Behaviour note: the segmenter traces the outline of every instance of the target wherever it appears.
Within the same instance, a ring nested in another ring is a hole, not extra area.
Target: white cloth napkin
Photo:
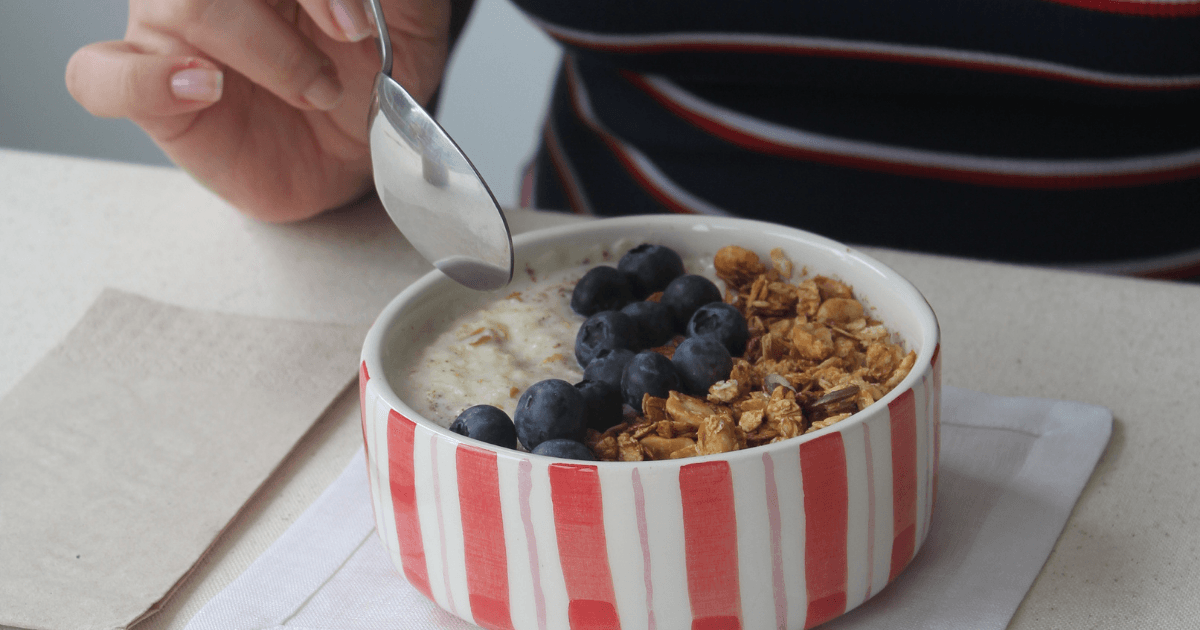
[[[912,564],[886,589],[860,607],[823,627],[840,629],[945,628],[1004,629],[1045,562],[1111,434],[1112,416],[1108,409],[1079,403],[1029,398],[1008,398],[948,387],[943,396],[939,493],[930,535]],[[186,630],[264,630],[282,628],[295,630],[468,629],[475,627],[441,610],[413,589],[393,568],[375,530],[361,449],[344,472],[273,546],[191,620]]]

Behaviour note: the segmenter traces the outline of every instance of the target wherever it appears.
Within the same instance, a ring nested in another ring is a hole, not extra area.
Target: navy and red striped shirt
[[[794,225],[846,242],[1002,260],[1053,264],[1082,263],[1129,272],[1192,275],[1200,266],[1200,205],[1200,0],[1009,0],[988,2],[871,0],[722,2],[714,0],[594,1],[513,0],[566,49],[529,187],[531,205],[605,215],[663,212],[734,214]]]

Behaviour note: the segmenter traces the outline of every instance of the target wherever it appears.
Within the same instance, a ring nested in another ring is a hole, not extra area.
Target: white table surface
[[[1200,618],[1200,590],[1195,587],[1200,550],[1200,414],[1193,400],[1200,391],[1200,285],[1135,280],[870,249],[866,250],[913,281],[933,305],[943,330],[944,383],[996,394],[1067,399],[1108,406],[1116,418],[1112,440],[1049,559],[1011,623],[1011,628],[1195,628]],[[8,391],[76,323],[103,287],[114,287],[180,306],[281,318],[347,323],[369,322],[398,291],[429,268],[393,228],[377,202],[370,201],[299,224],[269,225],[246,219],[179,170],[0,150],[0,395]],[[271,544],[341,471],[361,442],[353,391],[337,401],[281,469],[255,497],[160,612],[137,625],[138,630],[178,628]],[[516,232],[572,218],[514,211],[508,216]]]

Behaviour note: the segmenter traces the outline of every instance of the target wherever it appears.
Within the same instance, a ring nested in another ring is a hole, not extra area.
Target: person
[[[731,214],[791,224],[846,242],[1007,261],[1062,265],[1162,277],[1200,275],[1200,21],[1200,0],[1015,0],[967,7],[949,0],[916,3],[671,0],[653,2],[513,0],[531,19],[565,47],[539,149],[525,180],[524,201],[534,207],[608,215],[660,212]],[[368,14],[356,0],[132,0],[126,40],[86,45],[67,64],[70,93],[96,115],[128,117],[141,126],[174,161],[240,209],[268,221],[298,220],[353,200],[371,187],[364,125],[372,78],[378,66]],[[396,57],[393,74],[424,104],[434,97],[463,11],[448,0],[387,0],[384,5]]]

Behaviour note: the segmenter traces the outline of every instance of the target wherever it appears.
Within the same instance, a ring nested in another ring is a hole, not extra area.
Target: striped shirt
[[[664,212],[731,214],[795,225],[846,242],[1009,261],[1076,265],[1167,277],[1200,274],[1200,0],[1037,0],[901,2],[897,0],[617,1],[513,0],[536,23],[564,46],[564,61],[555,85],[541,145],[527,179],[528,204],[604,215]]]

